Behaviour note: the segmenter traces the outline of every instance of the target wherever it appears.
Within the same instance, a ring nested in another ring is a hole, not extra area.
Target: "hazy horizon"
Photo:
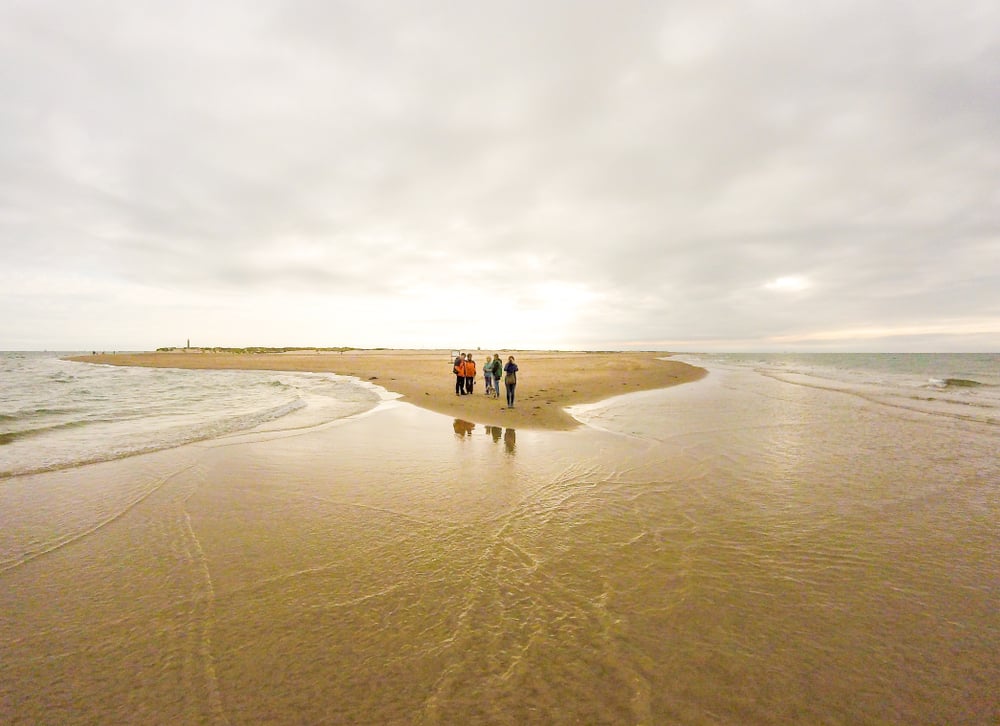
[[[405,350],[434,352],[441,351],[457,351],[482,353],[499,351],[516,352],[593,353],[628,353],[647,352],[674,355],[744,355],[871,355],[928,356],[967,355],[1000,355],[1000,351],[984,350],[949,351],[917,350],[908,351],[872,350],[765,349],[727,350],[680,350],[649,348],[621,348],[593,349],[574,348],[460,347],[432,347],[398,348],[383,346],[362,347],[354,346],[235,346],[191,345],[191,351],[250,352],[273,353],[304,351],[317,351],[321,353],[330,353],[340,351],[384,351]],[[0,349],[0,353],[111,354],[173,352],[186,350],[184,345],[141,349],[137,348],[99,349],[54,348],[50,349]]]

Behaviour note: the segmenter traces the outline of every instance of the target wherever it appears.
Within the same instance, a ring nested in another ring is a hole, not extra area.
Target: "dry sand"
[[[328,372],[356,377],[402,395],[403,400],[432,411],[476,423],[516,428],[571,429],[579,424],[564,410],[568,406],[594,402],[625,393],[662,388],[703,378],[706,370],[676,361],[664,360],[665,352],[618,352],[496,351],[504,362],[513,354],[519,367],[515,409],[507,409],[503,390],[499,399],[485,396],[482,365],[495,351],[472,351],[478,370],[474,395],[456,397],[451,350],[354,350],[342,352],[308,352],[245,354],[181,350],[168,352],[103,354],[77,357],[73,360],[104,364],[196,369],[238,369]]]

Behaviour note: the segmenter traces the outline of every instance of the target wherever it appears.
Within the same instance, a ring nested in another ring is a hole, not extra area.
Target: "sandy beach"
[[[337,372],[377,384],[404,397],[387,401],[350,381],[324,381],[325,390],[359,389],[369,396],[359,414],[320,416],[325,396],[305,388],[308,405],[261,424],[142,454],[0,479],[0,724],[168,723],[243,724],[637,724],[998,723],[997,588],[998,464],[994,423],[910,410],[829,388],[830,380],[704,362],[710,373],[649,353],[514,353],[521,367],[520,406],[511,412],[481,394],[455,398],[448,350],[253,355],[185,353],[110,355],[86,360],[126,365]],[[185,409],[212,397],[211,379],[235,379],[251,392],[256,375],[58,364],[39,392],[78,387],[130,397],[122,420],[140,430],[154,411],[150,382],[159,379],[206,394],[185,400]],[[106,422],[59,428],[116,446]]]
[[[319,352],[244,354],[181,350],[168,352],[103,354],[73,358],[78,361],[116,365],[195,369],[231,369],[327,372],[356,377],[402,395],[403,400],[429,410],[482,425],[559,430],[572,429],[579,424],[564,410],[568,406],[599,401],[615,395],[662,388],[697,380],[706,374],[703,369],[676,361],[664,360],[665,352],[639,352],[496,351],[504,362],[513,354],[519,367],[515,409],[507,409],[503,390],[499,399],[485,397],[482,364],[493,351],[471,351],[478,370],[473,396],[455,396],[451,350],[355,350],[340,352]]]

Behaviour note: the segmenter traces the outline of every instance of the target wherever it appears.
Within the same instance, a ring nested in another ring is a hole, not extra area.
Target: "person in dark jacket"
[[[499,396],[501,380],[503,373],[503,363],[498,354],[494,354],[493,360],[486,365],[492,366],[494,385],[494,398],[498,398]]]
[[[461,352],[460,356],[455,359],[453,371],[456,376],[456,387],[455,389],[456,395],[464,395],[465,391],[465,364],[466,354]]]
[[[513,356],[509,356],[508,362],[504,367],[504,381],[506,389],[507,405],[508,408],[514,408],[515,392],[517,377],[518,367]]]

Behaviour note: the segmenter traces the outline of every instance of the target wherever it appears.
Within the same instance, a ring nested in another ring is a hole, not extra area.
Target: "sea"
[[[984,424],[1000,424],[1000,354],[980,353],[940,354],[906,353],[714,353],[691,355],[676,355],[671,358],[720,371],[744,371],[791,386],[797,386],[837,392],[899,410]]]
[[[394,396],[366,382],[332,374],[247,371],[157,369],[86,364],[66,360],[72,352],[0,352],[0,478],[82,465],[154,451],[268,425],[275,427],[303,427],[357,415]],[[839,392],[903,411],[994,425],[1000,423],[1000,357],[995,354],[878,354],[733,353],[674,356],[677,360],[724,369],[742,369],[785,384]],[[578,407],[578,415],[586,417],[587,407]]]
[[[7,354],[0,391],[0,722],[8,723],[751,724],[997,724],[1000,720],[1000,360],[997,354],[685,354],[672,357],[707,369],[700,381],[571,407],[581,426],[571,431],[518,430],[447,417],[401,402],[367,383],[329,375],[124,369],[63,361],[58,354]],[[526,401],[531,379],[527,363],[519,386]]]
[[[73,467],[146,453],[262,427],[309,427],[365,412],[392,395],[381,389],[356,379],[330,374],[287,372],[160,369],[87,364],[66,360],[78,352],[1,352],[0,357],[0,478]]]

